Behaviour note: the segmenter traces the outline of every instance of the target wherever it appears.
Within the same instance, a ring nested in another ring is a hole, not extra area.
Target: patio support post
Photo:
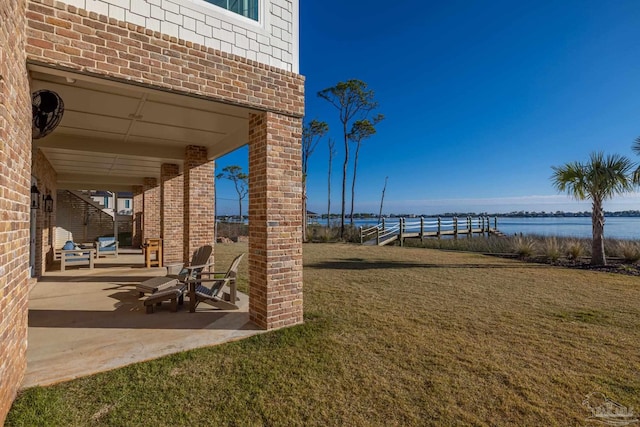
[[[119,241],[118,236],[119,231],[118,218],[118,200],[117,191],[113,191],[112,193],[113,197],[113,212],[114,234],[114,238],[116,242]]]
[[[144,190],[143,202],[142,239],[151,238],[158,238],[161,236],[160,217],[160,188],[156,178],[144,178],[143,183],[143,192]]]
[[[132,187],[133,197],[133,204],[132,208],[133,212],[132,221],[132,245],[134,248],[138,248],[143,244],[142,235],[142,225],[143,207],[144,193],[143,186],[137,185]]]
[[[252,321],[262,328],[273,329],[303,322],[302,243],[302,226],[301,119],[270,112],[259,114],[250,114],[249,125],[249,314]]]
[[[215,196],[214,179],[214,161],[208,159],[207,147],[190,145],[186,147],[184,166],[184,243],[183,258],[184,262],[189,262],[192,254],[199,246],[215,244],[215,217],[214,200]]]
[[[161,236],[163,240],[163,263],[179,263],[183,261],[183,192],[184,186],[183,181],[183,177],[180,173],[178,164],[161,164]]]

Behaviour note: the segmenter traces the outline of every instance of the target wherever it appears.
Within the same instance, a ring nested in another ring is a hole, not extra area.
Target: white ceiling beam
[[[93,185],[87,188],[87,184],[78,182],[79,183],[68,182],[70,183],[63,183],[61,187],[60,184],[57,189],[60,190],[101,190],[115,192],[133,192],[133,185],[121,185],[107,184],[96,187]]]
[[[184,162],[185,150],[184,145],[178,146],[119,141],[115,140],[83,137],[57,134],[53,134],[40,140],[34,140],[33,143],[36,148],[51,148],[82,152],[109,154],[159,159],[163,161],[176,162]]]
[[[110,190],[116,188],[126,188],[129,190],[119,190],[122,191],[130,191],[132,186],[137,185],[143,185],[144,178],[140,177],[130,177],[83,174],[59,173],[57,176],[57,187],[60,189],[91,189]]]

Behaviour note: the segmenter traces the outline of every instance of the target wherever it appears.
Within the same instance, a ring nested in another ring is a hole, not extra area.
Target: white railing
[[[402,240],[407,237],[418,237],[422,238],[431,236],[439,238],[444,235],[452,235],[455,239],[461,234],[467,235],[478,234],[488,234],[497,230],[497,218],[493,218],[493,229],[491,226],[491,219],[488,217],[481,216],[479,217],[472,217],[460,218],[456,217],[444,219],[442,218],[433,218],[425,219],[424,217],[411,219],[399,218],[390,225],[383,217],[382,222],[368,227],[360,227],[360,237],[361,243],[375,238],[377,244],[392,236],[396,235]]]

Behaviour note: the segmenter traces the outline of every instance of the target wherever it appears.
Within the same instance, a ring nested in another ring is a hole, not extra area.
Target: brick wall
[[[163,239],[163,258],[164,263],[179,263],[183,262],[183,221],[184,203],[183,199],[184,177],[180,173],[178,165],[172,164],[162,164],[161,167],[161,235]]]
[[[31,114],[30,95],[25,64],[24,44],[25,40],[25,0],[2,0],[0,4],[0,217],[0,407],[0,425],[4,420],[23,377],[26,365],[29,246],[31,146]]]
[[[215,197],[214,188],[214,162],[208,159],[206,147],[196,146],[188,146],[185,153],[184,170],[184,200],[185,206],[183,227],[184,231],[184,262],[189,261],[192,254],[199,246],[215,244],[215,234],[214,201]]]
[[[304,113],[304,79],[300,75],[271,66],[142,27],[52,0],[30,0],[28,4],[27,41],[27,51],[29,62],[45,63],[125,81],[130,81],[199,95],[215,100],[301,117]]]
[[[250,282],[249,307],[251,320],[260,326],[271,329],[303,322],[302,263],[302,202],[301,149],[300,144],[302,120],[273,113],[251,115],[249,135],[249,180],[250,184],[249,199],[249,278]]]
[[[132,247],[137,248],[141,247],[142,243],[142,226],[144,191],[142,186],[137,185],[132,188],[133,196],[133,204],[132,208],[133,212],[132,219]]]
[[[143,209],[142,232],[142,239],[153,238],[159,238],[161,235],[160,208],[160,198],[161,200],[160,187],[156,178],[144,178],[143,185]]]
[[[290,71],[298,72],[298,0],[261,0],[260,23],[221,8],[212,5],[203,0],[65,0],[67,4],[119,20],[143,27],[185,40]]]

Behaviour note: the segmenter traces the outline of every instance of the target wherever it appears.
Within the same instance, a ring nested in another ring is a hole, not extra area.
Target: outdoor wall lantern
[[[45,212],[50,213],[54,212],[53,211],[53,199],[51,195],[49,193],[48,195],[44,197],[44,208]]]
[[[39,209],[40,207],[40,194],[41,194],[36,185],[35,184],[31,186],[31,209]]]

